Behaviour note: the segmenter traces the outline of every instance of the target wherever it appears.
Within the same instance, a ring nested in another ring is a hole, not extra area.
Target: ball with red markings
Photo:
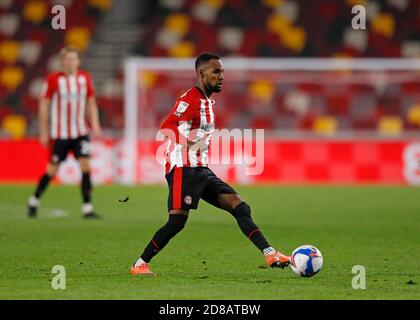
[[[302,245],[294,250],[291,256],[291,268],[295,274],[304,277],[311,277],[318,273],[321,269],[323,265],[323,257],[320,251],[315,247],[311,245]]]

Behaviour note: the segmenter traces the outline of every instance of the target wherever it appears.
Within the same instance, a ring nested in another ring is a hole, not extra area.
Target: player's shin
[[[47,187],[52,177],[46,173],[40,179],[34,195],[38,200]]]
[[[236,206],[232,213],[232,214],[236,219],[239,226],[244,235],[250,240],[252,241],[255,246],[263,252],[266,249],[271,248],[264,236],[257,226],[253,221],[251,215],[251,209],[245,201]]]
[[[156,232],[151,240],[142,253],[139,260],[135,264],[135,266],[139,265],[144,262],[149,263],[152,258],[160,251],[161,251],[172,238],[183,229],[189,216],[182,214],[170,214],[169,217],[168,222]]]
[[[91,196],[92,186],[91,181],[90,172],[83,172],[82,175],[81,190],[84,204],[92,202],[91,201]]]
[[[37,214],[37,210],[40,204],[39,200],[41,196],[47,187],[52,177],[47,173],[45,173],[40,179],[34,194],[29,198],[28,203],[28,213],[29,217],[35,217]]]
[[[91,202],[91,198],[92,186],[91,181],[90,172],[83,172],[82,175],[81,189],[83,200],[82,213],[85,219],[86,218],[100,218],[100,216],[95,213],[94,210],[93,206]]]

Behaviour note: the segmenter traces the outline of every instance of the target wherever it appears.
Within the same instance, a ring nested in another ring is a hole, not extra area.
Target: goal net
[[[223,64],[225,68],[223,92],[213,95],[216,102],[217,128],[264,130],[266,150],[271,150],[265,157],[277,158],[288,143],[298,143],[300,158],[295,160],[304,163],[303,169],[293,164],[293,158],[285,158],[284,163],[290,163],[289,167],[283,168],[285,179],[279,181],[308,182],[307,162],[326,158],[326,166],[335,162],[335,145],[328,146],[331,142],[351,140],[355,145],[350,147],[354,158],[385,152],[379,145],[374,148],[364,147],[363,141],[369,145],[374,141],[390,142],[400,141],[402,151],[406,143],[418,139],[420,124],[420,59],[310,59],[242,58],[223,58]],[[127,183],[154,183],[163,181],[162,167],[157,150],[163,141],[156,141],[156,134],[161,123],[177,98],[195,84],[194,59],[144,58],[128,58],[125,63],[125,121],[124,142],[127,147],[124,169],[126,176],[121,180]],[[389,182],[404,182],[404,173],[396,177],[404,164],[398,163],[396,154],[395,161],[388,166],[388,173],[381,173],[365,178]],[[325,170],[311,168],[317,172],[311,181],[324,181],[326,176],[331,182],[359,182],[357,174],[343,174],[329,172],[322,174]],[[234,168],[225,166],[224,176],[238,182],[254,182],[259,179],[240,180],[241,173],[235,172]],[[274,164],[266,163],[266,169],[277,170]],[[268,175],[262,182],[278,181],[277,177],[270,180]],[[278,147],[273,144],[285,142]],[[293,153],[293,146],[290,150],[287,154]],[[412,165],[414,171],[420,169]]]

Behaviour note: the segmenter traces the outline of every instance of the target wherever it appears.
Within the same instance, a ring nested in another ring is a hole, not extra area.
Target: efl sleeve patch
[[[185,112],[188,107],[189,104],[188,103],[184,101],[180,101],[176,110],[177,113],[181,113],[181,114]]]

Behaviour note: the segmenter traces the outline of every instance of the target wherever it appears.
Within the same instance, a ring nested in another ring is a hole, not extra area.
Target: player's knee
[[[247,217],[251,217],[251,207],[244,201],[243,201],[235,207],[232,212],[232,215],[236,218]]]
[[[49,164],[47,168],[47,173],[50,177],[54,177],[56,174],[58,170],[58,165],[54,164]]]
[[[79,162],[81,170],[84,173],[88,173],[90,171],[90,167],[89,162],[87,159],[79,159]]]
[[[223,193],[219,194],[217,199],[219,204],[219,207],[227,211],[232,214],[233,214],[234,209],[241,203],[245,201],[238,195],[240,194],[228,194]]]
[[[169,217],[167,224],[168,226],[172,231],[176,233],[182,230],[185,226],[188,216],[183,214],[170,214]]]

